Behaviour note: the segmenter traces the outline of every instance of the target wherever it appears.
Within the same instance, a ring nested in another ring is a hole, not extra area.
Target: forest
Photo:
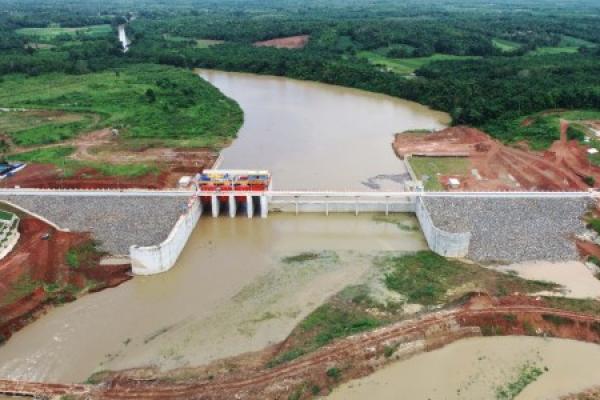
[[[509,139],[511,122],[523,116],[549,109],[600,109],[600,6],[596,1],[581,0],[558,4],[550,1],[504,1],[492,4],[478,0],[396,2],[392,1],[290,0],[227,0],[217,3],[207,0],[177,0],[173,2],[117,0],[77,2],[66,0],[0,0],[0,77],[16,73],[31,76],[55,72],[79,75],[104,71],[131,64],[159,64],[188,68],[200,67],[285,76],[370,90],[416,101],[449,113],[455,124],[470,124],[488,129],[495,136]],[[307,46],[299,49],[283,49],[253,46],[254,42],[295,35],[310,35]],[[116,36],[117,25],[125,23],[133,45],[125,54]],[[52,28],[66,31],[44,32]],[[86,30],[82,27],[106,27]]]

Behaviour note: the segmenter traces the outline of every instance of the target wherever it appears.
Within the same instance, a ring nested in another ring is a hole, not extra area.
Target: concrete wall
[[[468,253],[471,236],[471,232],[453,233],[442,230],[435,226],[427,209],[421,197],[418,197],[416,205],[416,213],[425,237],[430,248],[434,252],[442,256],[455,258],[466,257]]]
[[[193,198],[189,201],[187,212],[181,215],[166,240],[157,245],[151,246],[130,246],[130,257],[132,265],[132,270],[135,275],[151,275],[167,271],[173,267],[186,244],[198,221],[202,213],[202,206],[200,202],[197,198]]]
[[[331,199],[326,202],[322,199],[300,199],[297,204],[293,199],[278,199],[274,197],[269,203],[269,211],[277,212],[304,213],[356,213],[358,208],[358,213],[371,212],[387,212],[403,212],[415,212],[415,203],[414,198],[407,198],[404,200],[390,199],[386,208],[386,203],[384,199],[375,201],[366,199],[361,199],[357,202],[352,200],[339,200]]]

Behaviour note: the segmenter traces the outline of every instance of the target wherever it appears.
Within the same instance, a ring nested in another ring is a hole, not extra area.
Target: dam
[[[393,213],[393,207],[421,197],[435,226],[448,233],[471,233],[468,251],[475,259],[537,258],[534,247],[557,258],[573,258],[575,247],[563,239],[584,228],[579,219],[590,194],[586,192],[563,198],[532,194],[493,195],[486,197],[436,197],[428,193],[407,192],[403,183],[409,175],[390,147],[394,132],[420,128],[440,129],[449,121],[448,116],[409,102],[367,92],[279,78],[201,70],[200,74],[240,103],[245,112],[245,122],[238,138],[224,152],[223,168],[268,170],[275,180],[272,190],[251,194],[267,199],[267,218],[260,218],[262,210],[256,207],[250,220],[243,204],[236,204],[235,219],[224,204],[215,219],[210,205],[203,206],[195,190],[138,191],[2,191],[0,196],[73,231],[91,231],[104,250],[121,255],[136,253],[149,257],[139,259],[139,274],[150,274],[171,268],[169,272],[135,278],[115,288],[87,296],[54,309],[13,336],[0,350],[0,377],[26,380],[76,382],[85,380],[93,371],[155,365],[164,369],[187,365],[197,365],[228,356],[256,350],[283,340],[302,319],[333,294],[373,273],[372,259],[382,254],[399,254],[426,249],[430,246],[415,212]],[[302,268],[285,261],[308,252],[318,257]],[[389,198],[389,217],[385,216],[385,196],[397,192],[398,196]],[[557,216],[578,223],[556,225]],[[228,197],[228,192],[203,193],[207,196]],[[379,204],[376,214],[368,210],[376,200]]]

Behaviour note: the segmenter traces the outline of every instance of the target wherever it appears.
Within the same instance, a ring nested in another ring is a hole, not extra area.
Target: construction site
[[[570,338],[591,346],[600,342],[599,267],[594,259],[600,255],[599,236],[593,222],[598,216],[595,182],[600,178],[600,168],[589,161],[587,146],[567,139],[567,123],[562,124],[560,140],[541,153],[519,144],[507,145],[472,127],[445,128],[441,115],[386,98],[292,82],[284,83],[305,96],[325,96],[324,104],[340,106],[348,97],[374,109],[394,108],[388,126],[397,126],[412,114],[415,126],[429,126],[428,134],[403,124],[407,131],[392,138],[384,131],[377,140],[351,119],[340,131],[339,151],[373,160],[367,174],[354,159],[352,169],[338,168],[316,151],[292,159],[278,140],[301,152],[312,120],[281,138],[272,129],[262,142],[263,123],[270,123],[273,107],[281,107],[280,121],[290,112],[291,128],[298,112],[281,98],[248,113],[244,132],[221,155],[210,149],[179,149],[150,145],[124,149],[112,128],[92,132],[59,144],[73,148],[66,160],[121,165],[136,163],[158,164],[159,169],[136,177],[107,176],[95,168],[69,170],[56,164],[30,163],[3,179],[0,194],[6,221],[0,243],[8,249],[0,265],[0,333],[5,344],[0,348],[0,394],[47,398],[66,396],[77,398],[306,399],[352,393],[352,382],[458,341],[468,343],[473,337],[526,336],[537,344],[549,337],[557,338],[539,357],[548,357]],[[420,173],[410,160],[419,159],[460,159],[461,173]],[[566,379],[559,395],[593,389],[594,379]],[[244,96],[249,75],[226,75],[227,84],[239,82]],[[521,366],[509,363],[501,384],[509,385]],[[541,261],[560,272],[551,279],[535,262]],[[258,87],[282,84],[277,78],[260,78]],[[322,126],[335,126],[338,117],[326,115]],[[485,381],[484,399],[497,383]],[[322,104],[315,100],[309,114],[321,111]],[[423,190],[434,180],[443,190]],[[273,146],[268,153],[255,141]],[[11,144],[14,154],[27,151]]]

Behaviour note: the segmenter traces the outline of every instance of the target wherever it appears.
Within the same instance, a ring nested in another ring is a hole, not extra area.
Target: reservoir
[[[267,169],[272,172],[274,189],[321,190],[403,190],[400,182],[407,174],[403,164],[395,155],[391,146],[394,134],[411,129],[439,129],[449,124],[449,116],[415,103],[392,97],[343,87],[277,77],[206,70],[198,70],[200,75],[219,89],[227,96],[236,100],[244,111],[244,123],[237,138],[232,145],[223,151],[223,168],[234,168]]]

